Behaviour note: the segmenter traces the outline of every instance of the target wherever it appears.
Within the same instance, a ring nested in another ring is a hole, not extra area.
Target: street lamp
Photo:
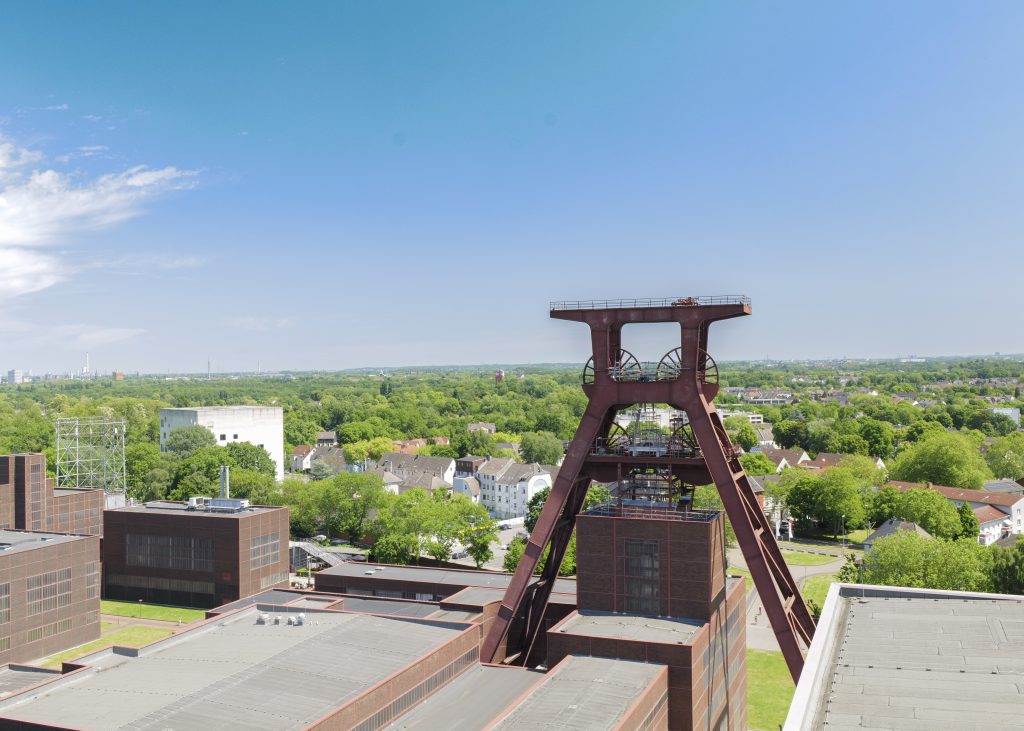
[[[842,521],[842,534],[841,545],[845,551],[846,540],[845,521],[845,514],[841,515]]]

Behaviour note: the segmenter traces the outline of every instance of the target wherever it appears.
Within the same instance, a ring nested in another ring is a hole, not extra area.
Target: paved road
[[[780,649],[767,616],[764,612],[760,599],[751,581],[749,585],[747,615],[747,648],[778,651]],[[791,566],[790,569],[800,586],[811,576],[822,574],[838,573],[845,560],[840,556],[834,561],[824,564],[808,566]],[[727,550],[729,566],[746,568],[741,551],[737,548]],[[818,553],[833,553],[829,551],[811,551]],[[806,547],[800,546],[801,551]],[[789,548],[796,546],[785,546]]]

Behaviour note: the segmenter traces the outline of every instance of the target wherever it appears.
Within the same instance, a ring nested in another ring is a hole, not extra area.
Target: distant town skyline
[[[1010,2],[825,5],[804,1],[774,6],[568,3],[278,6],[243,3],[152,5],[112,2],[86,6],[11,2],[4,9],[13,32],[0,49],[0,253],[0,371],[78,372],[88,350],[98,372],[201,373],[208,361],[219,372],[271,371],[581,361],[590,353],[585,328],[547,318],[548,300],[742,293],[752,297],[754,316],[717,325],[714,357],[720,360],[929,357],[1024,351],[1015,278],[1024,258],[1020,129],[1024,117],[1022,5]],[[625,335],[641,359],[660,358],[666,331]]]

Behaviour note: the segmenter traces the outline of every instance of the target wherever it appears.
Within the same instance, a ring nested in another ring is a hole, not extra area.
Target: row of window
[[[71,602],[72,586],[72,572],[71,567],[61,569],[27,578],[27,615],[30,616],[62,607],[69,606]]]
[[[282,571],[266,576],[261,579],[261,589],[265,589],[287,581],[289,577],[288,571]]]
[[[27,642],[33,642],[58,634],[70,631],[73,627],[73,619],[65,619],[57,622],[45,625],[29,630],[27,634]]]
[[[251,569],[255,570],[278,562],[281,558],[280,534],[276,532],[252,538],[250,551]]]
[[[209,538],[198,538],[187,536],[171,536],[140,534],[126,534],[126,561],[129,566],[185,570],[209,573],[214,572],[214,555],[213,540]]]
[[[145,589],[174,592],[184,592],[198,594],[214,594],[215,584],[211,581],[199,581],[146,576],[112,574],[107,577],[107,585],[128,588]]]

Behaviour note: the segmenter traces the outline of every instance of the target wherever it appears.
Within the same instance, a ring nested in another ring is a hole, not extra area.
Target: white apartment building
[[[467,495],[472,501],[482,503],[494,518],[502,520],[526,516],[528,501],[541,490],[552,486],[552,476],[548,470],[537,464],[519,464],[510,459],[492,458],[478,468],[472,475],[460,474],[454,478],[453,492]]]
[[[160,410],[160,448],[164,451],[167,438],[174,430],[195,425],[203,426],[213,434],[219,447],[234,442],[248,442],[266,450],[275,464],[276,480],[282,480],[284,475],[283,409],[279,407],[245,406],[217,406],[219,407],[165,408]]]

